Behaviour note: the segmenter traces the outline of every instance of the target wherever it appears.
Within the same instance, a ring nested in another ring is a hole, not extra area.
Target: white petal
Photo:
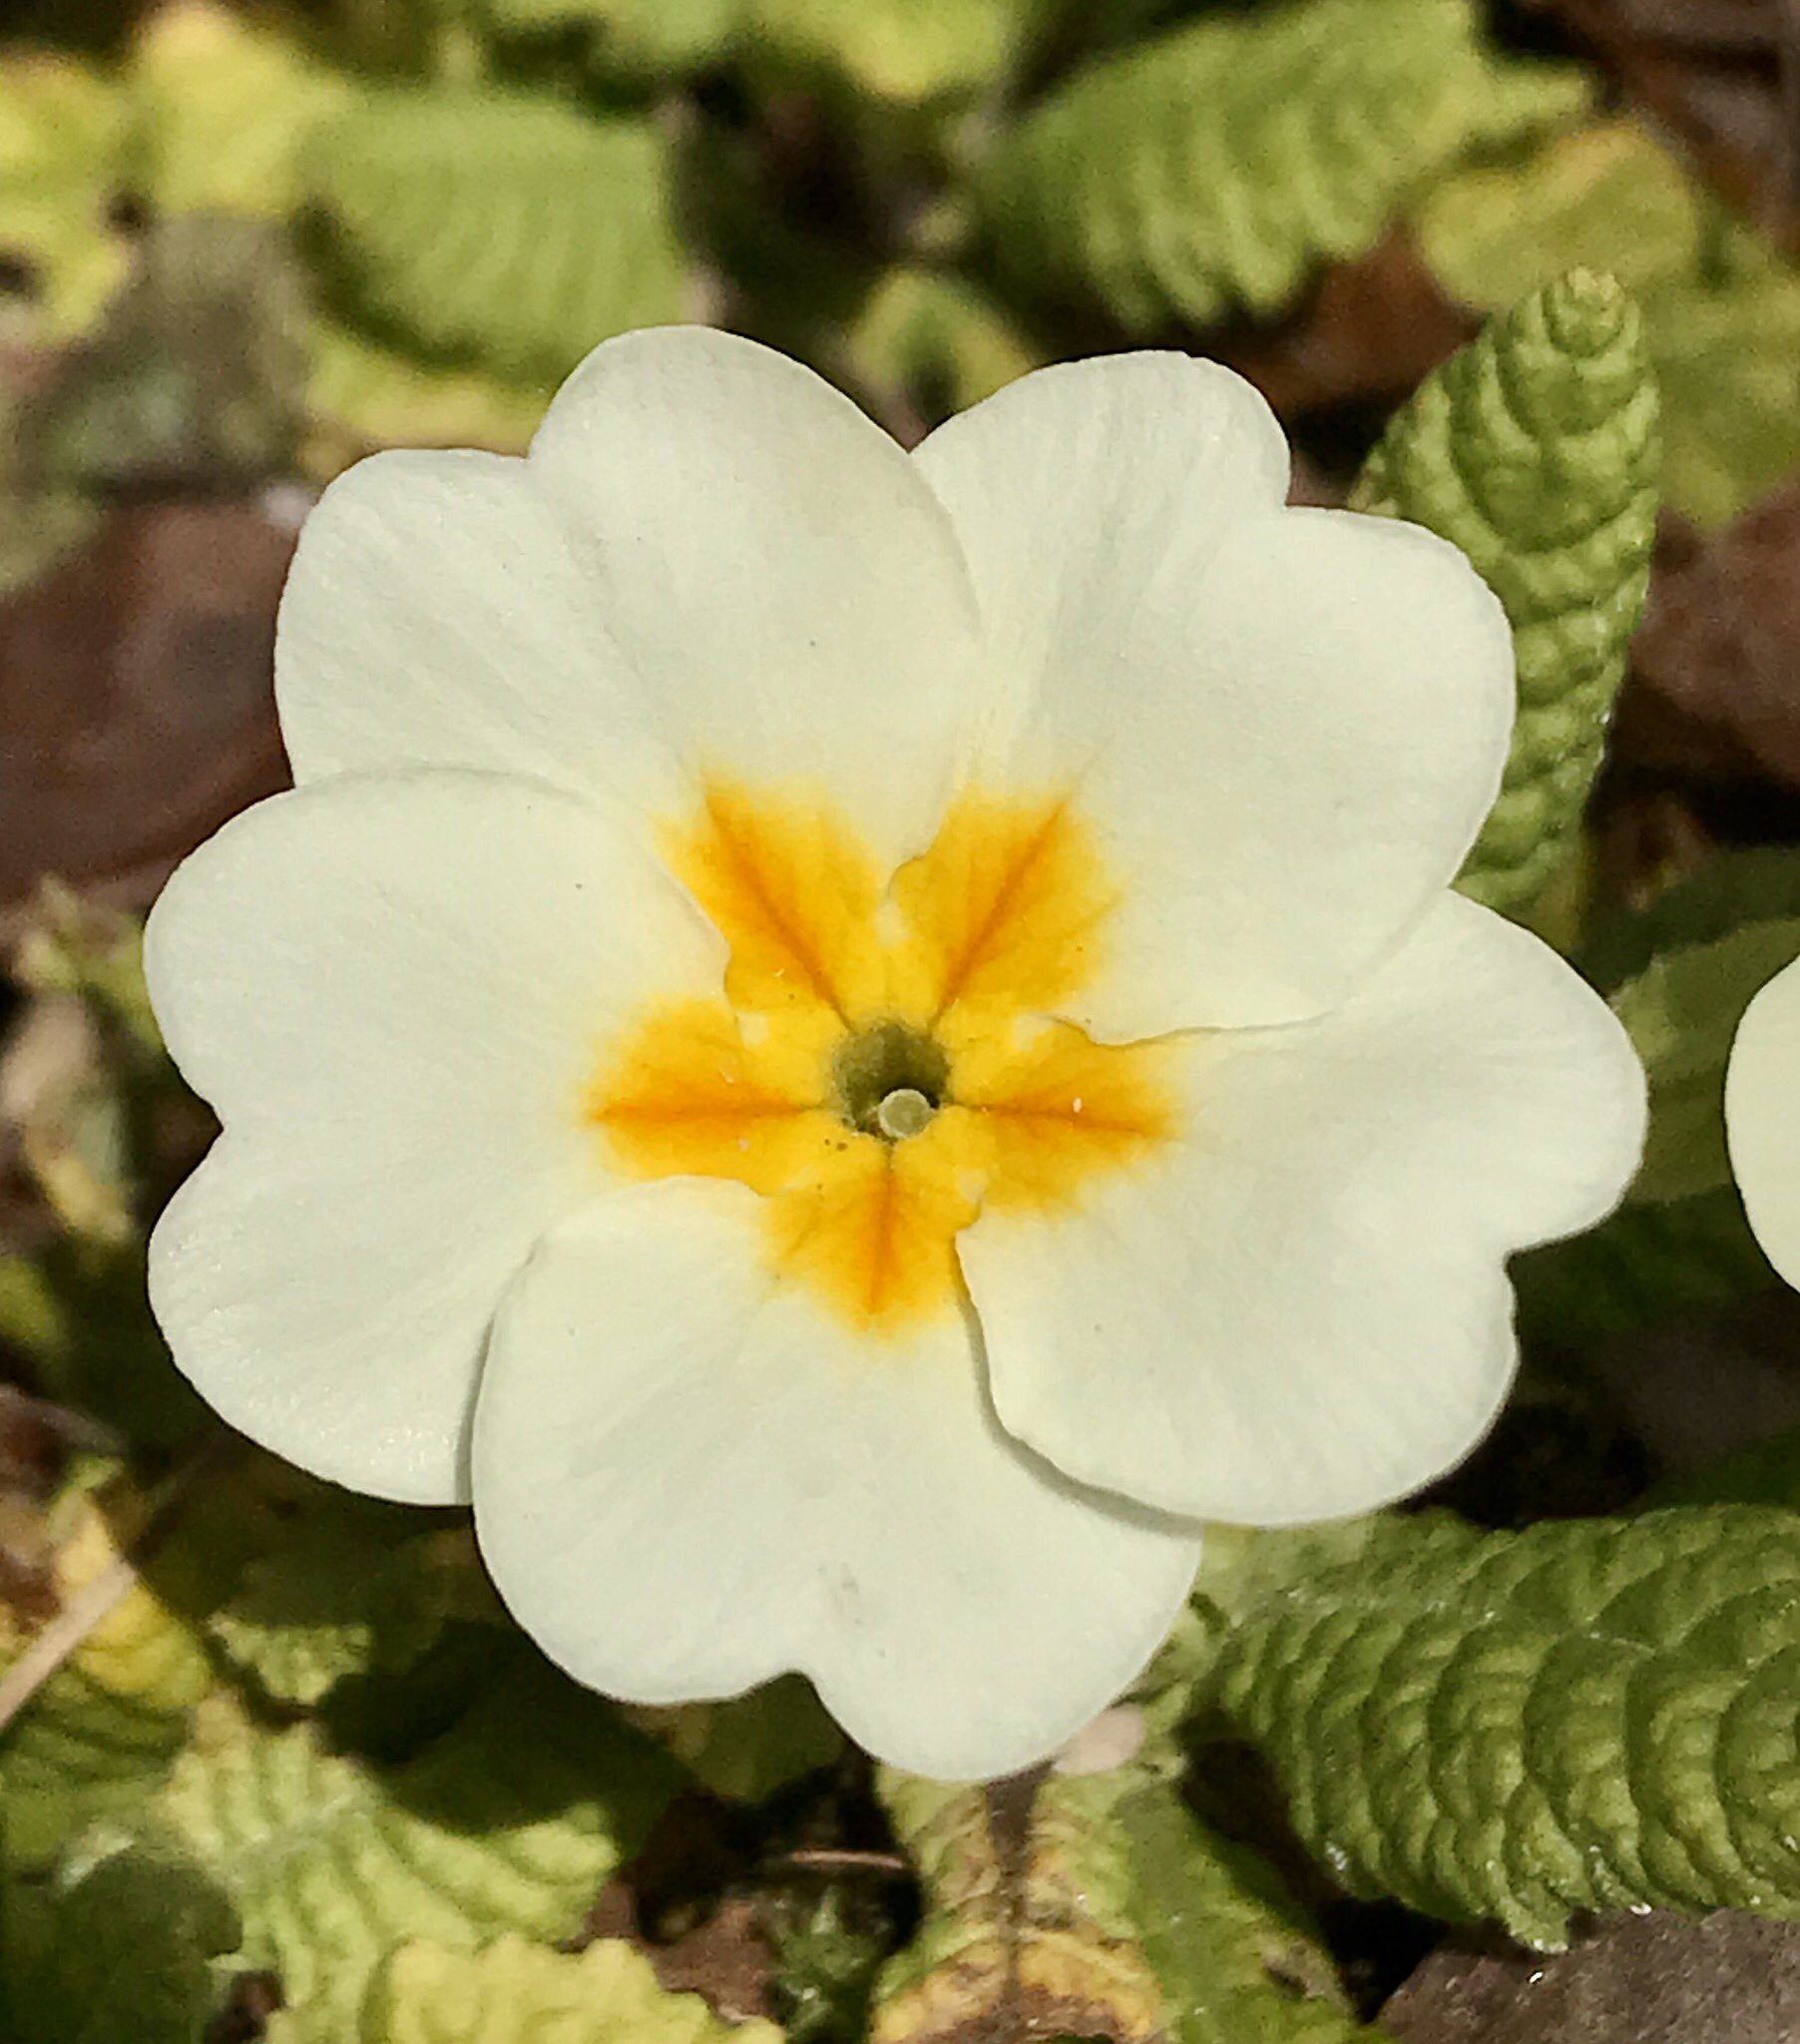
[[[1566,964],[1535,938],[1459,897],[1445,896],[1403,948],[1337,1013],[1310,1023],[1194,1040],[1187,1127],[1159,1164],[1097,1183],[1084,1211],[1066,1218],[985,1214],[958,1240],[964,1270],[985,1330],[997,1408],[1010,1429],[1073,1475],[1170,1510],[1253,1524],[1296,1523],[1368,1510],[1420,1486],[1462,1458],[1491,1423],[1515,1367],[1505,1256],[1586,1226],[1613,1205],[1634,1168],[1644,1125],[1643,1075],[1618,1022]]]
[[[718,943],[652,859],[583,802],[537,784],[481,774],[429,771],[336,780],[269,800],[230,823],[180,867],[151,916],[145,953],[153,1000],[178,1066],[219,1111],[227,1131],[159,1223],[151,1248],[152,1300],[178,1362],[229,1422],[301,1466],[359,1489],[418,1502],[466,1497],[466,1430],[482,1345],[500,1293],[544,1229],[607,1183],[582,1099],[612,1026],[647,999],[717,984]]]
[[[474,1475],[478,1535],[498,1587],[521,1622],[566,1669],[604,1692],[653,1704],[731,1695],[788,1667],[805,1671],[844,1728],[881,1759],[938,1779],[982,1779],[1045,1758],[1133,1679],[1173,1623],[1198,1555],[1194,1528],[1172,1528],[1081,1492],[1006,1439],[989,1411],[969,1333],[958,1314],[891,1346],[847,1333],[799,1286],[771,1286],[760,1267],[755,1198],[735,1186],[668,1181],[603,1201],[548,1240],[510,1293],[497,1324],[475,1422]]]
[[[600,346],[554,400],[527,463],[467,454],[377,455],[330,488],[305,530],[282,611],[278,666],[282,722],[300,777],[402,762],[473,764],[529,771],[643,806],[668,807],[671,788],[702,771],[820,790],[850,807],[882,853],[891,858],[928,838],[949,772],[974,651],[974,598],[949,520],[902,450],[841,395],[800,365],[735,336],[690,326],[634,333]]]
[[[1107,930],[1107,967],[1067,1013],[1100,1035],[1127,1039],[1173,1028],[1290,1021],[1328,1008],[1401,936],[1457,870],[1498,790],[1514,710],[1512,638],[1500,605],[1458,551],[1413,526],[1339,512],[1281,508],[1286,458],[1278,427],[1250,386],[1219,366],[1168,353],[1078,363],[1028,376],[932,434],[915,457],[954,519],[974,576],[991,668],[990,723],[972,771],[1005,786],[1071,787],[1115,869],[1123,900]]]
[[[949,521],[905,453],[847,399],[806,368],[750,341],[696,326],[629,333],[598,348],[564,385],[535,439],[531,469],[595,541],[608,570],[608,615],[645,686],[661,732],[689,759],[749,780],[814,782],[852,813],[883,855],[921,846],[937,814],[965,712],[975,649],[975,612],[965,564]]]
[[[1752,1000],[1739,1026],[1728,1064],[1725,1087],[1725,1116],[1731,1161],[1752,1229],[1769,1260],[1788,1283],[1800,1283],[1800,966],[1791,966],[1778,973]]]
[[[470,766],[530,775],[642,809],[674,800],[675,765],[652,734],[638,679],[608,620],[605,581],[592,547],[532,481],[525,460],[473,452],[394,450],[369,457],[330,485],[304,525],[282,600],[276,642],[276,693],[285,746],[300,784],[339,773],[420,766]]]

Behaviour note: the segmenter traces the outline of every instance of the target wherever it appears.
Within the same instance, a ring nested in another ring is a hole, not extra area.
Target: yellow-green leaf
[[[760,2020],[733,2028],[719,2020],[697,1994],[670,1994],[660,1987],[649,1960],[624,1942],[601,1941],[576,1954],[559,1952],[516,1935],[504,1937],[474,1953],[418,1940],[399,1945],[377,1969],[362,2007],[349,2028],[322,2027],[317,2017],[304,2013],[279,2015],[269,2029],[268,2044],[780,2044],[780,2031]]]
[[[1473,149],[1569,117],[1586,102],[1585,80],[1568,67],[1524,66],[1491,51],[1481,16],[1464,0],[1297,0],[1286,6],[1219,13],[1087,68],[1040,105],[999,144],[980,174],[978,196],[994,258],[1019,290],[1064,303],[1100,302],[1125,327],[1140,332],[1211,323],[1236,307],[1269,314],[1290,301],[1320,262],[1365,254],[1420,184]]]
[[[879,391],[901,396],[917,407],[926,425],[981,401],[1042,361],[1042,354],[992,299],[963,279],[921,268],[903,266],[887,272],[869,291],[846,335],[846,354],[853,373]]]
[[[1663,486],[1666,500],[1705,526],[1720,525],[1756,500],[1800,458],[1800,270],[1735,220],[1640,127],[1618,120],[1553,141],[1526,162],[1471,172],[1436,189],[1421,210],[1417,226],[1420,251],[1446,289],[1471,304],[1500,310],[1549,277],[1577,263],[1611,271],[1631,291],[1641,308],[1648,351],[1661,388],[1665,447]]]
[[[1316,1932],[1267,1866],[1201,1826],[1182,1804],[1159,1750],[1106,1773],[959,1790],[888,1774],[880,1785],[897,1835],[916,1858],[928,1903],[918,1936],[884,1969],[875,1997],[872,2044],[958,2044],[988,2036],[1065,2036],[1114,2040],[1112,2044],[1344,2044],[1373,2035],[1356,2023]]]
[[[388,1770],[326,1751],[309,1725],[272,1733],[230,1710],[216,1711],[178,1764],[156,1806],[157,1813],[232,1900],[242,1921],[241,1964],[278,1973],[289,2006],[318,2023],[332,2039],[347,2034],[376,1968],[398,1945],[418,1938],[467,1953],[508,1931],[548,1941],[571,1935],[607,1877],[638,1848],[679,1779],[673,1765],[601,1703],[534,1661],[496,1682],[466,1720],[414,1762]]]
[[[306,435],[301,450],[301,466],[315,481],[328,481],[362,456],[381,447],[478,447],[509,454],[524,451],[552,395],[554,380],[513,384],[482,370],[428,362],[330,318],[313,319],[307,333]]]
[[[303,198],[298,166],[308,136],[352,97],[350,78],[323,65],[279,32],[214,0],[177,0],[151,14],[134,47],[128,78],[138,115],[136,165],[145,196],[162,213],[204,212],[286,218]]]
[[[0,298],[0,337],[33,345],[69,340],[92,328],[130,267],[127,246],[109,218],[124,181],[128,117],[124,96],[113,80],[74,58],[51,53],[0,52],[0,253],[22,271],[19,285]]]
[[[807,68],[846,80],[861,91],[886,102],[915,105],[978,90],[1003,76],[1012,61],[1029,18],[1028,0],[860,0],[848,7],[839,0],[748,0],[748,33],[755,48]]]
[[[549,96],[480,88],[368,92],[318,134],[308,155],[309,189],[320,218],[328,277],[361,322],[443,357],[475,363],[501,379],[532,383],[560,380],[598,341],[631,327],[678,319],[688,311],[689,277],[674,216],[670,143],[665,130],[648,119],[592,118]]]
[[[188,1735],[193,1709],[216,1683],[212,1665],[196,1629],[157,1586],[131,1568],[125,1553],[145,1524],[151,1501],[127,1482],[78,1487],[54,1509],[45,1533],[53,1549],[52,1581],[58,1609],[65,1612],[117,1585],[122,1590],[0,1737],[0,1847],[14,1866],[41,1864],[79,1827],[94,1817],[132,1809],[155,1790]],[[41,1627],[25,1625],[0,1605],[0,1673],[17,1662],[39,1636]]]
[[[413,1510],[363,1499],[337,1498],[332,1509],[310,1514],[277,1547],[250,1563],[233,1598],[210,1619],[210,1632],[225,1653],[276,1702],[314,1707],[344,1680],[405,1672],[433,1645],[451,1620],[498,1620],[501,1610],[476,1559],[471,1529],[464,1522],[432,1523]]]
[[[736,1698],[719,1702],[628,1709],[625,1716],[656,1740],[711,1792],[729,1801],[759,1802],[805,1775],[830,1764],[843,1751],[843,1737],[804,1678],[787,1675]]]
[[[656,80],[680,75],[726,55],[733,45],[750,0],[485,0],[485,18],[503,34],[522,34],[575,27],[590,29],[596,38],[595,59],[606,73]]]
[[[222,1996],[212,1961],[232,1947],[238,1933],[230,1906],[219,1889],[191,1866],[139,1846],[125,1846],[42,1883],[18,1881],[0,1896],[0,2032],[10,2044],[196,2044]]]

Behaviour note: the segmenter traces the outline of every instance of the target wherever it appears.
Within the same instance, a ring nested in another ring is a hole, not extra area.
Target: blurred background
[[[1800,1420],[1800,1314],[1746,1234],[1715,1125],[1726,1030],[1690,1037],[1657,946],[1718,936],[1753,911],[1799,938],[1800,803],[1800,10],[1793,0],[0,0],[0,1665],[69,1588],[46,1509],[92,1468],[192,1474],[198,1411],[164,1354],[143,1298],[144,1232],[212,1133],[162,1056],[139,974],[136,919],[186,850],[287,776],[269,691],[275,605],[297,529],[319,488],[366,451],[402,444],[523,449],[554,386],[599,339],[646,322],[709,320],[806,359],[906,443],[1039,362],[1148,343],[1219,356],[1262,387],[1294,439],[1297,497],[1341,503],[1399,406],[1488,320],[1575,267],[1610,271],[1631,295],[1661,395],[1661,506],[1649,592],[1583,832],[1529,917],[1575,955],[1630,1021],[1677,1134],[1698,1100],[1712,1134],[1593,1237],[1520,1263],[1526,1376],[1495,1440],[1438,1495],[1488,1525],[1609,1510]],[[767,2007],[767,1963],[705,1926],[714,1943],[661,1971],[741,2010]],[[1395,1987],[1429,1939],[1331,1922],[1364,2009]],[[1476,422],[1503,490],[1508,410],[1497,401]],[[260,2035],[253,1980],[212,2036]],[[75,1819],[44,1790],[41,1856]],[[1475,2038],[1426,2010],[1407,2037]],[[1800,2006],[1800,1941],[1779,1961]],[[1683,1946],[1666,1978],[1701,1980]],[[255,1478],[291,1514],[278,1470]]]

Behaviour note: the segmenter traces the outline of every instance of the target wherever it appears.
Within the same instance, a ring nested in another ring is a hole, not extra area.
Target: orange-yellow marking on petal
[[[1100,962],[1102,926],[1118,897],[1087,828],[1063,794],[1023,802],[970,791],[954,802],[929,850],[899,870],[892,889],[929,977],[932,1020],[958,1005],[1004,1004],[1018,1011],[1054,1007],[1091,980]]]
[[[990,1037],[968,1043],[955,1058],[956,1098],[981,1124],[987,1149],[988,1202],[997,1206],[1055,1208],[1076,1203],[1084,1183],[1108,1170],[1128,1166],[1147,1156],[1175,1133],[1175,1045],[1164,1041],[1122,1046],[1098,1044],[1074,1026],[1053,1023],[1022,1047]]]
[[[942,1114],[920,1135],[894,1144],[839,1128],[838,1139],[820,1144],[802,1181],[769,1202],[769,1241],[777,1272],[812,1283],[853,1327],[870,1332],[889,1332],[917,1322],[954,1303],[961,1289],[953,1240],[979,1209],[960,1181],[967,1165],[954,1114]]]
[[[824,1005],[842,1020],[868,1003],[882,970],[875,925],[883,875],[854,831],[826,805],[806,797],[754,798],[735,783],[712,778],[704,787],[699,818],[664,833],[664,848],[671,865],[730,945],[726,992],[736,1006],[760,1011],[809,1002]]]
[[[953,804],[931,848],[896,872],[885,894],[871,855],[847,822],[821,803],[708,782],[696,816],[664,836],[671,863],[726,939],[730,952],[723,999],[675,1001],[647,1012],[607,1059],[584,1104],[616,1167],[641,1178],[687,1174],[738,1180],[763,1195],[769,1263],[778,1278],[808,1285],[854,1330],[879,1337],[956,1307],[962,1292],[954,1240],[985,1204],[1066,1209],[1098,1175],[1132,1167],[1175,1135],[1174,1051],[1165,1043],[1102,1046],[1071,1025],[1039,1019],[1097,971],[1107,917],[1120,895],[1089,830],[1064,794],[1017,800],[972,791]],[[946,1075],[920,1132],[887,1140],[844,1089],[879,1075],[897,1037],[936,1046],[926,1061],[900,1059],[893,1085],[916,1090],[927,1067]]]
[[[721,1000],[686,1000],[652,1011],[632,1033],[588,1096],[588,1113],[611,1141],[616,1162],[640,1178],[690,1175],[736,1179],[767,1193],[784,1186],[816,1137],[813,1119],[837,1126],[836,1116],[825,1110],[822,1064],[794,1058],[791,1032],[752,1048],[735,1013]]]

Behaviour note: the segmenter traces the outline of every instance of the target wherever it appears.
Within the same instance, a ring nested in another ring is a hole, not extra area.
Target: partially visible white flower
[[[1774,1269],[1790,1284],[1800,1286],[1800,961],[1778,972],[1752,999],[1739,1025],[1726,1068],[1725,1119],[1730,1159],[1752,1230]]]
[[[1033,374],[904,453],[810,373],[741,339],[681,328],[609,342],[558,396],[527,461],[456,452],[377,455],[330,488],[304,531],[279,622],[277,697],[299,787],[235,820],[180,870],[151,919],[147,968],[173,1053],[225,1128],[153,1242],[153,1299],[180,1363],[229,1420],[319,1474],[396,1499],[472,1500],[498,1587],[549,1652],[593,1685],[645,1704],[725,1696],[790,1667],[883,1759],[942,1778],[1002,1774],[1050,1754],[1127,1685],[1164,1635],[1191,1581],[1202,1518],[1282,1524],[1373,1508],[1445,1470],[1489,1425],[1515,1367],[1506,1256],[1595,1220],[1623,1188],[1642,1136],[1642,1075],[1609,1011],[1537,939],[1448,891],[1498,785],[1513,712],[1511,638],[1497,603],[1456,550],[1405,524],[1284,506],[1286,446],[1263,401],[1228,371],[1170,353],[1117,357]]]

